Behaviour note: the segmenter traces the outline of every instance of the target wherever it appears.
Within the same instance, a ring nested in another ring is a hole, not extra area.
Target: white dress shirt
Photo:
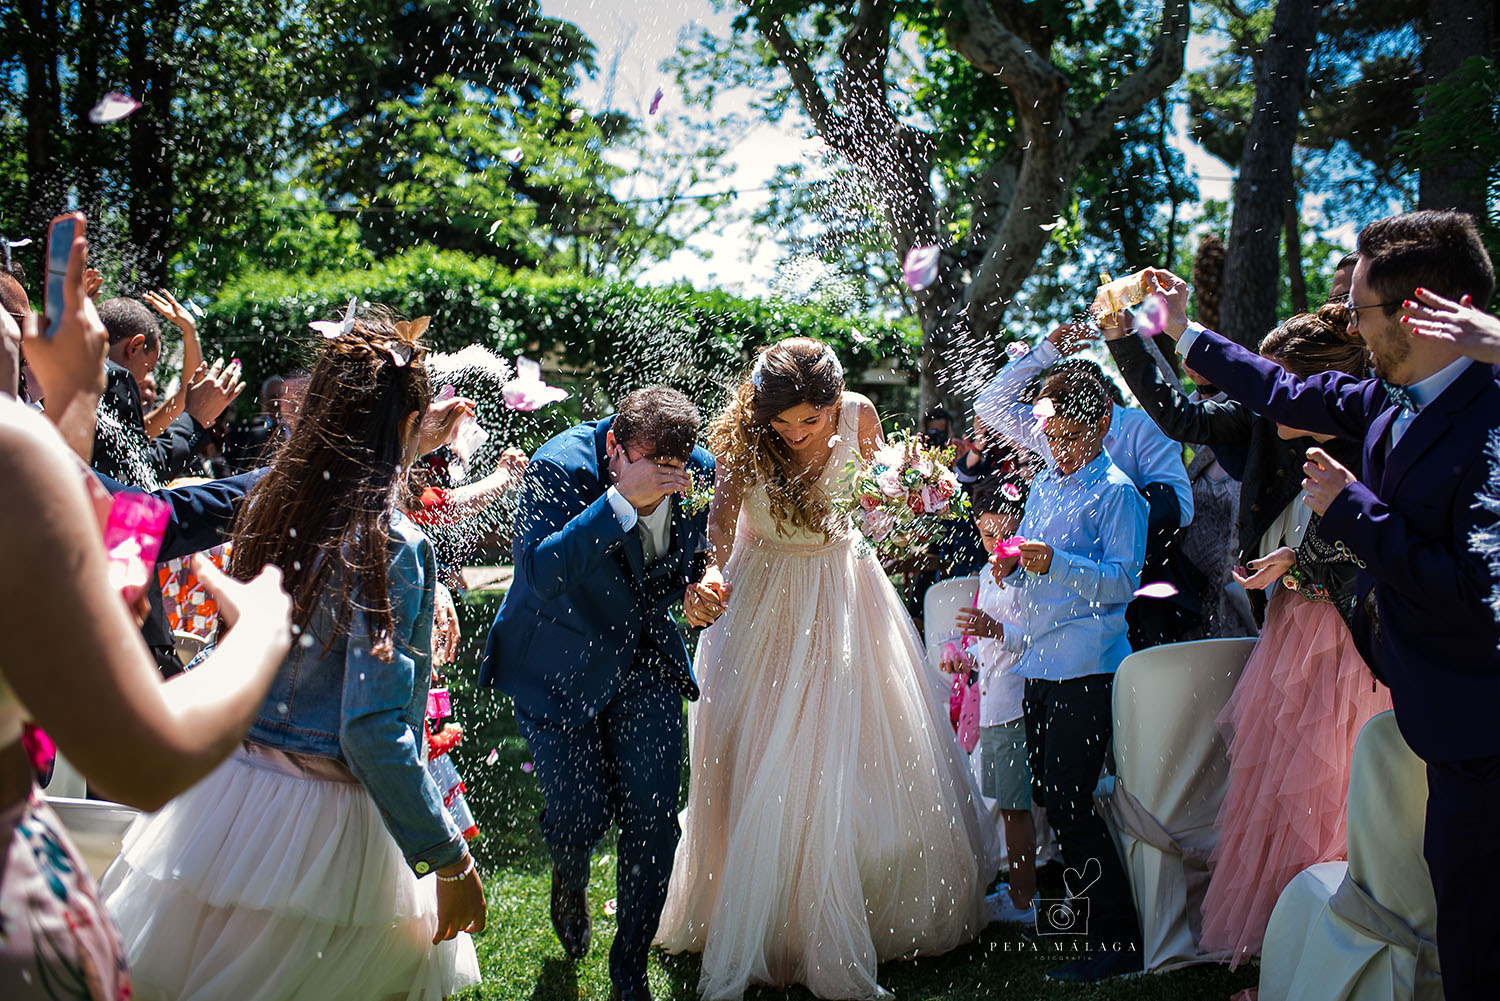
[[[605,494],[624,531],[638,530],[641,539],[645,564],[649,565],[653,563],[670,548],[671,497],[664,498],[650,514],[641,514],[612,485]]]

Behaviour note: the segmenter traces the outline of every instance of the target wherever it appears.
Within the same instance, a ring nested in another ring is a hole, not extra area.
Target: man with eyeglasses
[[[1465,356],[1455,338],[1415,335],[1407,317],[1420,317],[1419,291],[1480,312],[1487,306],[1494,288],[1493,266],[1470,215],[1426,210],[1382,219],[1362,230],[1348,300],[1349,324],[1371,350],[1374,378],[1361,380],[1336,372],[1301,380],[1186,318],[1187,283],[1166,271],[1153,271],[1153,280],[1168,303],[1169,329],[1189,365],[1252,410],[1287,426],[1363,441],[1363,478],[1357,478],[1319,447],[1307,450],[1305,501],[1322,516],[1321,531],[1345,544],[1362,565],[1352,630],[1366,660],[1389,680],[1397,721],[1408,744],[1427,764],[1429,790],[1424,847],[1437,902],[1437,939],[1445,996],[1451,1001],[1491,997],[1500,972],[1500,829],[1500,729],[1494,722],[1500,699],[1500,628],[1488,603],[1496,579],[1469,542],[1475,531],[1496,531],[1498,518],[1473,502],[1490,474],[1485,445],[1500,422],[1500,386],[1494,366]]]

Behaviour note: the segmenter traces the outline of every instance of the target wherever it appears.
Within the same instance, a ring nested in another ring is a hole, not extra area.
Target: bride
[[[830,348],[813,339],[793,338],[764,349],[709,434],[720,467],[708,523],[713,551],[704,584],[728,596],[726,612],[701,637],[695,667],[704,694],[691,719],[689,800],[657,942],[671,952],[703,951],[700,992],[706,999],[740,999],[748,984],[804,984],[820,998],[889,998],[876,981],[876,962],[940,953],[972,939],[984,925],[984,892],[999,863],[994,828],[977,810],[978,795],[947,719],[946,687],[925,664],[917,632],[876,559],[834,512],[831,500],[851,459],[870,456],[882,438],[879,417],[868,399],[843,390],[842,368]]]

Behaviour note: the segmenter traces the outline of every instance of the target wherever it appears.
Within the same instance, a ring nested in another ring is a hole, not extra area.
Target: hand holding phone
[[[65,289],[69,260],[75,239],[84,233],[86,225],[84,217],[81,213],[74,212],[58,216],[49,224],[44,291],[44,316],[43,337],[47,339],[54,337],[61,324],[65,306]]]

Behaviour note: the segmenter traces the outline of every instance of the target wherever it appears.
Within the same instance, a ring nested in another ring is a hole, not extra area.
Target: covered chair
[[[960,635],[956,621],[959,609],[973,606],[979,581],[977,576],[971,575],[941,581],[930,586],[924,595],[923,606],[923,629],[928,665],[936,669],[940,661],[944,642],[958,639]]]
[[[1425,766],[1406,745],[1389,710],[1373,717],[1361,730],[1355,746],[1348,794],[1348,862],[1321,863],[1302,871],[1283,891],[1271,916],[1262,951],[1259,1001],[1438,1001],[1443,997],[1435,941],[1436,905],[1422,849],[1427,791]]]
[[[1232,692],[1256,640],[1251,637],[1206,640],[1155,647],[1129,655],[1118,668],[1113,690],[1115,777],[1102,783],[1096,800],[1114,835],[1132,888],[1143,937],[1143,965],[1148,972],[1163,972],[1195,963],[1219,961],[1228,957],[1199,950],[1201,906],[1209,875],[1209,858],[1217,841],[1215,822],[1229,777],[1229,762],[1216,720]]]

